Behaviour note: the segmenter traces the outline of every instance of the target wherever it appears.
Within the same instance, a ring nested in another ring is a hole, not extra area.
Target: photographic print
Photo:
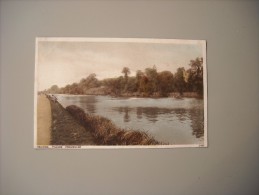
[[[206,41],[202,40],[113,38],[36,38],[34,113],[34,148],[84,149],[91,148],[165,148],[188,147],[207,147],[207,100]]]

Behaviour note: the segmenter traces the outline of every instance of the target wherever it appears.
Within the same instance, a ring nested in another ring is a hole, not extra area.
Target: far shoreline
[[[167,98],[177,98],[175,99],[189,98],[204,99],[203,95],[199,95],[198,93],[194,92],[183,92],[182,96],[180,93],[176,92],[171,93],[167,96],[156,95],[131,94],[110,94],[96,93],[82,94],[78,94],[60,93],[50,93],[38,92],[38,94],[46,94],[61,95],[78,96],[108,96],[116,98],[150,98],[154,99]]]

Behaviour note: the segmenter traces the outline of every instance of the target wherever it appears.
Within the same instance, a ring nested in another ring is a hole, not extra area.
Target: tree
[[[96,75],[97,74],[93,73],[89,75],[85,78],[81,79],[80,84],[79,82],[79,87],[80,87],[82,91],[86,92],[88,89],[98,87],[100,86],[100,83],[96,77]]]
[[[190,65],[193,72],[200,73],[201,69],[202,71],[203,63],[203,58],[201,57],[202,58],[197,57],[195,60],[191,60],[189,65]]]
[[[128,67],[124,67],[122,71],[123,74],[124,72],[124,77],[127,81],[128,77],[129,73],[130,75],[130,69]]]
[[[141,79],[143,78],[144,74],[141,70],[137,70],[136,75],[136,88],[138,92],[140,92],[142,87],[141,84]]]
[[[127,92],[128,88],[128,76],[130,73],[130,69],[128,67],[124,67],[122,71],[122,73],[124,73],[125,84],[124,87],[124,92]]]
[[[121,94],[122,91],[124,87],[125,86],[123,77],[121,75],[120,77],[112,79],[110,84],[111,84],[110,86],[114,94],[115,93],[117,95]]]
[[[178,68],[176,73],[175,74],[174,84],[177,91],[182,95],[184,90],[185,90],[186,86],[185,75],[184,77],[185,73],[185,69],[182,67],[180,68]]]
[[[153,68],[146,68],[145,70],[145,74],[147,78],[148,82],[146,84],[147,86],[145,87],[147,91],[145,91],[149,94],[151,94],[157,91],[158,79],[158,75],[157,70],[155,65],[154,64]]]
[[[146,75],[144,75],[141,77],[139,91],[142,92],[148,93],[148,85],[149,81]]]
[[[132,93],[137,91],[137,85],[136,87],[137,80],[136,82],[136,77],[129,77],[128,79],[127,88],[127,92],[128,92]]]
[[[169,94],[173,89],[173,83],[174,79],[173,74],[169,71],[164,71],[159,73],[158,74],[158,87],[159,93],[163,96],[168,96],[168,92]]]
[[[59,93],[59,87],[56,85],[52,85],[50,89],[46,91],[48,91],[48,93],[56,94],[54,93]]]
[[[190,71],[189,69],[188,83],[188,87],[190,91],[194,91],[200,94],[203,94],[203,58],[201,57],[202,58],[197,57],[195,60],[191,60],[189,65],[191,66]]]

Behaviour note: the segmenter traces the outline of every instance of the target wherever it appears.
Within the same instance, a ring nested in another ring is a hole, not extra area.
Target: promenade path
[[[51,134],[50,130],[51,128],[51,108],[49,100],[47,99],[45,95],[39,95],[37,101],[37,145],[48,145],[50,144]]]

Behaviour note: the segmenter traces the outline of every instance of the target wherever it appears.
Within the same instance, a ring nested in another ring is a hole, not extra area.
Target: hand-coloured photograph
[[[167,148],[190,147],[207,147],[207,82],[206,59],[206,40],[200,40],[114,38],[45,38],[36,38],[35,71],[34,118],[34,148],[84,149],[97,148]]]

